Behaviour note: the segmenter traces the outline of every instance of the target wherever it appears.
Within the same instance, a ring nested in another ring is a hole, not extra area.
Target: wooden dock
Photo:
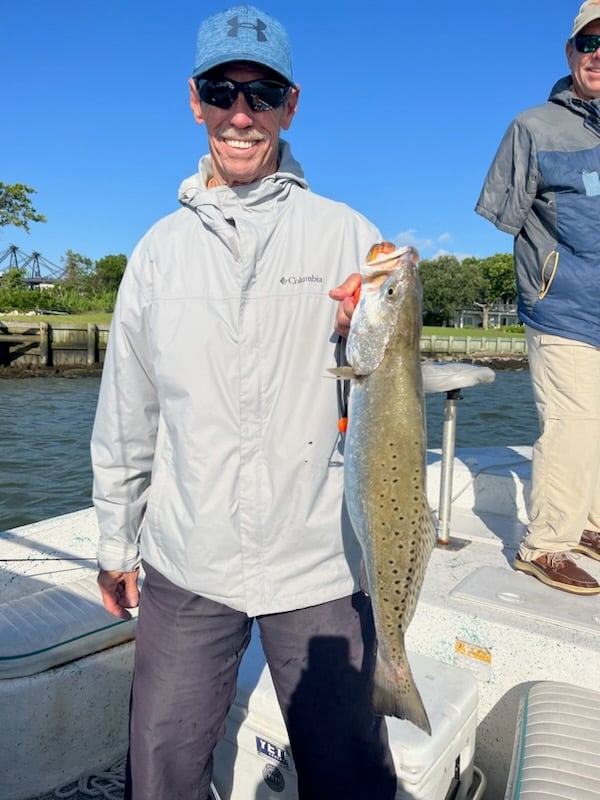
[[[0,320],[0,367],[35,368],[102,364],[108,338],[108,326],[100,326],[92,323],[76,325],[62,322],[55,325],[47,322],[31,323],[20,323]]]

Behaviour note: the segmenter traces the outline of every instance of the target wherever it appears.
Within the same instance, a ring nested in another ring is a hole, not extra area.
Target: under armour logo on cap
[[[267,26],[263,21],[258,18],[256,20],[256,24],[254,25],[248,22],[240,22],[238,15],[228,20],[228,24],[231,26],[227,36],[233,37],[237,37],[239,33],[239,28],[248,28],[256,30],[256,35],[257,41],[267,42],[267,38],[263,32],[267,30]]]
[[[287,33],[281,24],[271,16],[250,5],[238,5],[210,17],[201,24],[198,34],[195,64],[191,77],[198,77],[218,66],[232,62],[245,61],[265,66],[281,76],[289,84],[294,85],[292,74],[290,47]]]

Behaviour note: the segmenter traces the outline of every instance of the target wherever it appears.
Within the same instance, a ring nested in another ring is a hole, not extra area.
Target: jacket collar
[[[293,184],[305,189],[309,189],[301,166],[292,155],[290,145],[280,138],[279,147],[279,167],[277,172],[251,184],[234,187],[221,186],[210,189],[206,188],[212,173],[211,155],[205,155],[200,159],[198,172],[182,182],[179,191],[179,203],[195,210],[202,206],[222,206],[233,202],[240,202],[245,206],[261,205],[290,188]]]
[[[600,136],[600,98],[589,100],[583,100],[575,95],[572,88],[572,77],[568,75],[557,81],[550,92],[549,101],[568,108],[574,113],[584,118],[584,125]]]

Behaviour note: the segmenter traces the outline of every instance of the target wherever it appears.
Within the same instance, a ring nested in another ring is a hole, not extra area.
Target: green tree
[[[460,308],[474,303],[476,298],[481,294],[482,275],[452,255],[444,255],[432,260],[424,260],[420,262],[419,269],[423,290],[423,313],[425,324],[453,325]]]
[[[81,294],[88,294],[93,284],[93,263],[91,259],[75,252],[71,250],[67,250],[64,258],[62,259],[65,265],[63,271],[63,276],[60,283],[62,289],[72,291]]]
[[[117,292],[127,263],[127,257],[122,254],[118,255],[108,255],[96,262],[95,267],[95,274],[94,287],[97,292]]]
[[[13,266],[8,269],[8,271],[2,275],[1,282],[2,288],[6,290],[28,290],[28,286],[25,280],[26,274],[26,269]]]
[[[26,281],[26,270],[12,265],[0,278],[0,311],[10,311],[14,310],[27,311],[34,309],[37,304],[37,297],[39,297],[39,292],[32,292]]]
[[[502,254],[498,253],[484,259],[469,258],[462,261],[465,267],[473,270],[478,276],[479,293],[477,297],[473,300],[473,304],[481,308],[483,320],[482,327],[487,330],[489,326],[488,319],[490,306],[497,302],[504,301],[511,301],[516,297],[517,291],[514,267],[514,258],[512,254]]]
[[[35,210],[30,197],[36,190],[24,184],[19,183],[10,185],[0,182],[0,227],[10,226],[21,227],[30,232],[29,222],[46,222],[46,217]]]
[[[491,289],[490,296],[494,296],[494,301],[499,300],[511,300],[515,298],[517,294],[517,290],[514,266],[514,256],[508,253],[502,254],[498,253],[482,260],[481,265],[484,275],[489,282]]]

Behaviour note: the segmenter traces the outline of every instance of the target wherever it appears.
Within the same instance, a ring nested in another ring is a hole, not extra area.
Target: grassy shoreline
[[[17,314],[10,312],[4,312],[0,311],[0,323],[7,325],[11,323],[27,323],[38,324],[42,322],[58,326],[62,323],[72,324],[76,325],[83,324],[110,325],[112,317],[112,313],[108,312],[89,312],[78,314]]]
[[[6,312],[0,312],[0,322],[7,324],[11,322],[25,323],[30,322],[45,322],[59,326],[61,322],[71,324],[94,324],[103,326],[110,325],[112,318],[112,313],[91,312],[80,314],[37,314],[33,315],[21,314],[10,314]],[[460,328],[446,327],[423,326],[422,336],[458,337],[511,338],[524,338],[524,331],[515,332],[502,329],[486,329],[471,327]]]
[[[519,369],[528,366],[527,354],[511,352],[519,347],[497,352],[492,348],[486,350],[482,340],[481,351],[448,353],[442,352],[436,355],[431,356],[424,352],[422,356],[435,360],[461,362],[489,366],[495,369]],[[73,378],[98,375],[102,373],[102,363],[97,363],[88,365],[83,363],[44,367],[25,365],[0,366],[0,378],[57,377]],[[44,321],[51,327],[97,325],[104,329],[109,326],[112,318],[112,313],[91,313],[67,315],[42,314],[30,315],[4,315],[0,311],[0,323],[8,326],[12,323],[36,325]],[[480,328],[455,328],[424,326],[422,330],[422,338],[456,339],[495,340],[500,338],[520,341],[525,338],[525,334],[499,329],[484,330]]]

